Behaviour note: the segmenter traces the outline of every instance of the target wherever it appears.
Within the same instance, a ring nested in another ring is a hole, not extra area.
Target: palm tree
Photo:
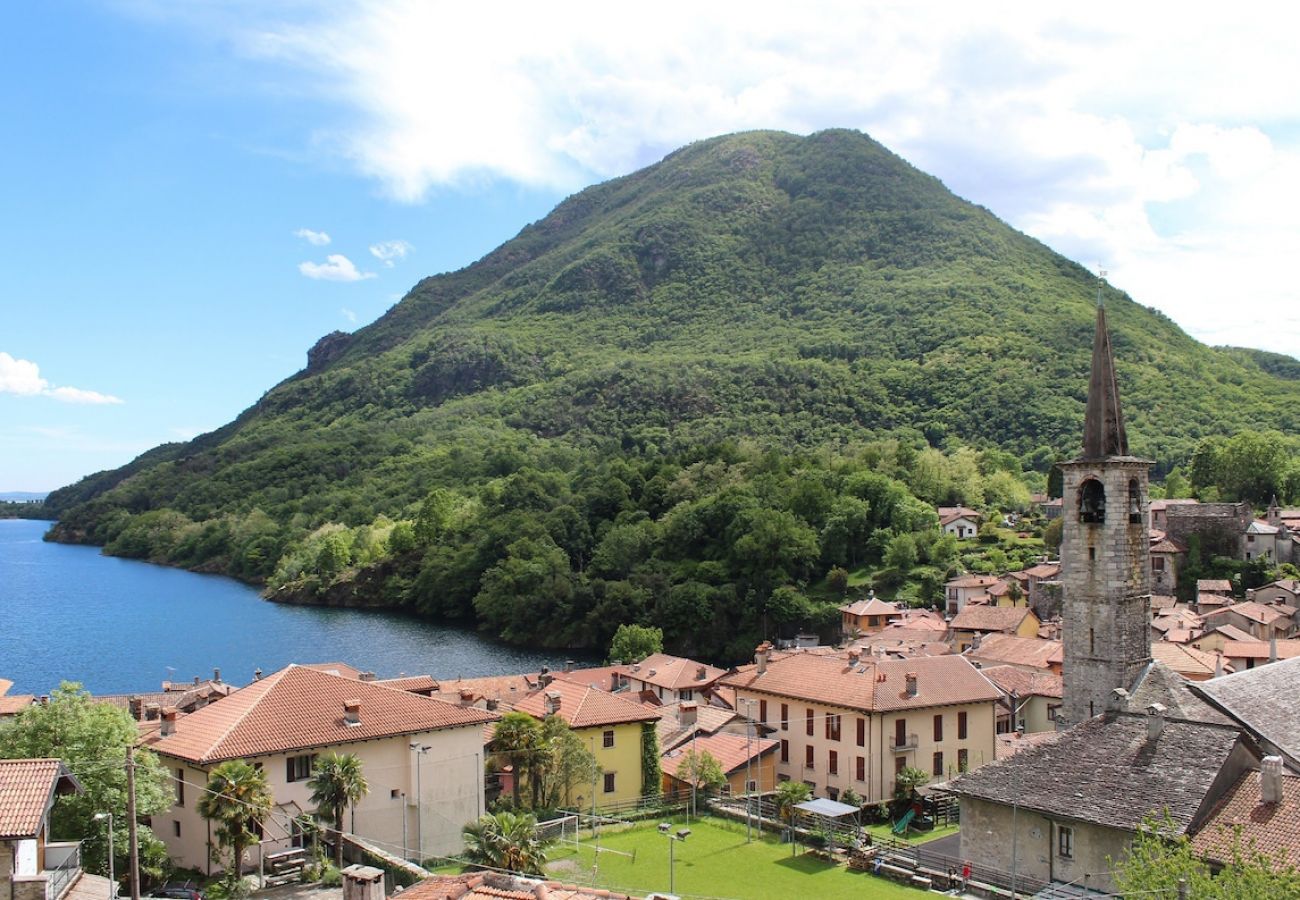
[[[546,860],[545,841],[541,836],[535,817],[530,814],[504,811],[483,816],[463,829],[467,858],[473,862],[486,867],[504,869],[523,874],[540,875]]]
[[[231,847],[230,880],[237,881],[241,874],[244,849],[259,838],[257,829],[263,818],[272,810],[273,800],[268,788],[266,775],[263,770],[242,760],[229,760],[213,769],[208,782],[207,791],[199,801],[197,809],[201,816],[219,824],[215,833],[219,845]]]
[[[811,794],[811,788],[803,781],[787,781],[780,783],[777,787],[775,800],[778,811],[783,820],[790,821],[793,808],[808,799]]]
[[[317,815],[327,819],[332,823],[335,834],[335,855],[336,865],[341,868],[343,860],[343,848],[342,841],[344,809],[354,805],[368,793],[368,786],[362,772],[362,764],[354,754],[329,753],[317,758],[312,776],[306,784],[312,790],[311,801],[317,806]]]
[[[503,755],[511,764],[514,774],[512,789],[514,805],[517,810],[521,805],[521,783],[525,772],[531,772],[543,745],[541,724],[535,719],[523,712],[510,712],[505,714],[497,724],[491,743],[493,749]],[[537,773],[532,771],[532,777],[536,779]]]

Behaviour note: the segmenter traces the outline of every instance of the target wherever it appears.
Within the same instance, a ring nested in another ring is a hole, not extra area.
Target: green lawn
[[[910,844],[921,844],[957,833],[960,826],[955,824],[935,827],[932,831],[926,832],[910,831],[906,836],[894,835],[891,826],[884,824],[867,826],[867,831],[875,837],[883,837],[904,841]]]
[[[689,839],[675,843],[675,892],[682,896],[756,899],[801,897],[834,898],[870,898],[918,900],[927,893],[821,860],[802,852],[792,858],[790,846],[767,834],[747,844],[745,824],[714,818],[692,820]],[[572,845],[553,847],[547,873],[555,879],[594,882],[602,887],[640,895],[669,889],[669,839],[660,834],[654,820],[631,830],[601,835],[600,846],[636,855],[632,858],[604,851],[598,855],[588,838],[576,852]],[[674,818],[674,831],[685,824],[684,819]],[[593,861],[600,862],[593,874]]]

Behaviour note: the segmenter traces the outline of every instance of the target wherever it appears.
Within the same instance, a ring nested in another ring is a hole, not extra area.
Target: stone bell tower
[[[1129,455],[1104,308],[1098,307],[1082,456],[1061,466],[1063,473],[1061,576],[1063,594],[1064,690],[1064,722],[1070,726],[1104,711],[1114,688],[1131,690],[1151,660],[1150,623],[1150,567],[1148,519],[1148,475],[1152,463]]]

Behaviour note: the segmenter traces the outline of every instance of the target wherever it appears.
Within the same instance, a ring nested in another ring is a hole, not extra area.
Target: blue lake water
[[[100,555],[98,548],[47,543],[41,538],[50,523],[25,520],[0,520],[0,677],[14,681],[13,693],[47,693],[62,680],[78,681],[94,693],[157,691],[161,681],[208,677],[219,667],[226,682],[247,684],[257,667],[268,673],[290,663],[343,661],[386,678],[400,674],[430,674],[440,678],[470,677],[537,670],[541,665],[560,666],[568,653],[504,646],[463,628],[439,625],[400,615],[370,611],[284,606],[262,600],[256,589],[233,580]]]

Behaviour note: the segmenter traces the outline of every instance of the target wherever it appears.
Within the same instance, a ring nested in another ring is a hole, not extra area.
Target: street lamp
[[[115,881],[114,872],[113,816],[111,812],[95,813],[93,819],[97,821],[107,820],[108,838],[108,858],[109,900],[115,900],[117,886]]]
[[[424,857],[423,850],[422,797],[421,774],[422,769],[421,760],[431,749],[431,745],[422,745],[414,742],[409,744],[410,749],[417,754],[416,764],[417,786],[416,798],[417,818],[417,839],[419,850],[419,860],[422,864]]]
[[[685,841],[691,832],[689,828],[680,828],[673,832],[671,824],[667,822],[661,822],[658,827],[659,832],[669,839],[670,884],[669,889],[669,894],[675,894],[675,857],[674,850],[676,841]]]
[[[754,699],[741,699],[738,703],[746,708],[746,781],[745,788],[746,810],[747,842],[752,841],[752,815],[751,811],[752,793],[752,761],[751,738],[754,730],[753,709]],[[760,807],[759,825],[761,833],[761,809]]]

